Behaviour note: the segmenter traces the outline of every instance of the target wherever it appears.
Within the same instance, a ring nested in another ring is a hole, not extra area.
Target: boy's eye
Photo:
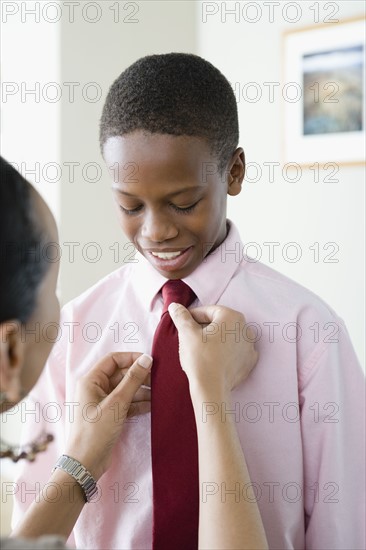
[[[174,210],[180,213],[188,213],[192,211],[200,201],[200,200],[195,203],[194,204],[187,207],[179,207],[176,205],[172,203],[170,205]],[[129,209],[125,208],[121,205],[119,205],[121,210],[127,215],[131,215],[138,214],[141,210],[144,207],[141,205],[132,209]]]
[[[127,209],[125,208],[121,205],[119,205],[121,210],[126,214],[128,215],[132,215],[136,214],[142,209],[142,205],[139,206],[133,209]]]
[[[173,204],[170,205],[174,208],[173,209],[180,213],[188,213],[192,211],[198,204],[200,201],[200,200],[195,203],[194,204],[187,207],[179,207]]]

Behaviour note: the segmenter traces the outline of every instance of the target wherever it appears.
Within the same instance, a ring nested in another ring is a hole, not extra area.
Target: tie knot
[[[162,288],[162,294],[164,305],[163,314],[167,311],[169,305],[173,302],[179,303],[187,307],[192,303],[196,296],[192,289],[185,283],[181,280],[169,280]]]

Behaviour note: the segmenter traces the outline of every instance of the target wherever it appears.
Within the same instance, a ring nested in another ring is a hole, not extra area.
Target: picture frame
[[[312,166],[316,163],[335,163],[339,165],[365,165],[365,18],[355,18],[336,23],[319,25],[288,31],[283,34],[283,83],[284,117],[283,156],[284,165],[294,163],[301,166]]]

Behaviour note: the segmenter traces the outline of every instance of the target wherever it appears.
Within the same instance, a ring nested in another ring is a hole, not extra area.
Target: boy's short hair
[[[239,132],[236,98],[230,84],[220,71],[207,61],[197,55],[181,53],[170,53],[143,57],[131,65],[115,80],[110,89],[103,109],[100,126],[100,145],[103,152],[103,145],[109,137],[120,136],[139,130],[162,134],[196,136],[207,140],[212,154],[217,158],[219,171],[223,172],[238,144]]]

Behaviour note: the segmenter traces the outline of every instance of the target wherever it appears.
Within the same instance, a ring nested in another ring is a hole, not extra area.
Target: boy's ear
[[[4,322],[0,324],[0,391],[6,394],[6,401],[14,403],[18,402],[21,398],[21,373],[24,362],[25,345],[21,337],[21,327],[19,322],[14,320]]]
[[[232,196],[238,195],[240,193],[245,173],[245,157],[244,150],[239,147],[234,153],[230,161],[228,168],[228,194]]]

